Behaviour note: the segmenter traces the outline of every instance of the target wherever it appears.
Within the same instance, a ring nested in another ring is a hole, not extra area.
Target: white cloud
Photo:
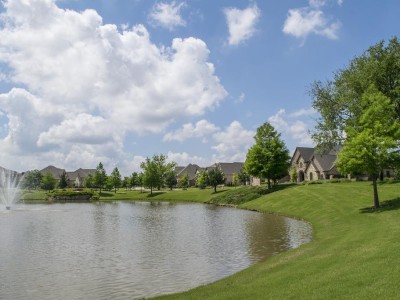
[[[292,35],[298,38],[306,39],[308,35],[313,34],[320,35],[330,39],[338,39],[338,31],[341,25],[339,21],[329,23],[327,19],[322,11],[317,9],[300,8],[298,9],[289,9],[288,16],[284,23],[283,32],[287,34]]]
[[[301,38],[304,44],[307,37],[311,34],[319,35],[333,40],[338,38],[338,32],[341,26],[340,20],[333,21],[325,15],[322,9],[331,1],[329,0],[309,0],[309,6],[301,8],[291,9],[289,11],[283,27],[283,32],[297,38]],[[337,5],[341,6],[344,0],[337,0]]]
[[[149,16],[151,23],[157,26],[160,26],[172,30],[178,26],[185,26],[186,24],[185,20],[181,17],[181,10],[186,6],[185,2],[180,2],[172,1],[171,3],[159,2],[155,3]]]
[[[240,103],[244,102],[244,101],[246,97],[245,93],[242,92],[239,97],[235,100],[235,103]]]
[[[257,5],[254,4],[242,10],[232,7],[223,9],[225,15],[227,24],[228,25],[229,35],[228,41],[229,45],[237,45],[250,38],[254,35],[255,31],[255,26],[259,18],[260,18],[261,12]]]
[[[285,109],[280,109],[276,114],[268,118],[268,120],[273,127],[280,133],[288,139],[292,140],[299,146],[313,146],[313,141],[309,133],[310,125],[305,122],[306,121],[300,120],[292,120],[294,119],[287,120],[287,115]],[[289,115],[289,118],[294,117],[307,116],[304,114],[299,114],[295,112],[295,113]]]
[[[216,161],[232,162],[235,161],[244,161],[248,150],[254,142],[253,138],[256,132],[243,128],[240,122],[234,120],[231,124],[222,131],[214,134],[213,137],[216,143],[216,145],[212,147],[217,153],[212,157]]]
[[[84,161],[79,158],[85,156],[89,161],[91,156],[103,159],[110,155],[109,163],[113,164],[119,158],[123,161],[129,161],[124,150],[123,140],[127,133],[162,132],[171,122],[192,116],[198,116],[217,107],[227,94],[215,73],[213,64],[209,62],[209,50],[202,40],[194,38],[174,39],[169,47],[153,44],[144,25],[136,25],[121,32],[115,24],[103,24],[102,18],[93,10],[77,11],[60,9],[54,0],[10,0],[4,2],[4,10],[0,17],[3,21],[0,31],[0,62],[6,66],[4,75],[16,86],[21,86],[25,89],[13,89],[8,93],[0,94],[0,111],[6,116],[8,128],[7,136],[1,141],[2,149],[0,165],[5,161],[25,164],[22,170],[34,165],[40,160],[47,164],[61,162],[61,166],[67,161]],[[36,153],[35,162],[20,158]]]
[[[205,137],[219,130],[219,128],[206,120],[199,120],[196,124],[188,123],[184,124],[181,129],[176,130],[176,131],[165,134],[163,140],[166,141],[172,141],[176,140],[181,142],[190,138],[198,138]]]

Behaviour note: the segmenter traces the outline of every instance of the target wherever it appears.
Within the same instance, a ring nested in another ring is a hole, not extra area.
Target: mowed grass
[[[345,183],[293,186],[263,196],[255,200],[241,204],[243,208],[282,214],[308,220],[313,226],[314,234],[312,242],[301,247],[278,255],[223,280],[179,294],[163,296],[159,299],[400,299],[400,184],[383,184],[379,186],[380,197],[385,207],[376,211],[372,209],[372,185],[368,182]]]

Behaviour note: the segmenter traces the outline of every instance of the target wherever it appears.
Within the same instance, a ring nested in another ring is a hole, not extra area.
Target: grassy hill
[[[160,299],[399,299],[400,266],[400,184],[381,184],[379,188],[383,208],[376,211],[372,209],[372,185],[367,182],[356,182],[352,183],[336,183],[313,185],[292,185],[243,204],[243,208],[283,214],[307,220],[314,226],[314,241],[301,247],[276,256],[232,276],[209,285],[200,287],[185,293],[160,297]]]

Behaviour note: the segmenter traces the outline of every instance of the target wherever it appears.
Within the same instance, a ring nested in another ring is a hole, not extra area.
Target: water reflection
[[[274,254],[299,245],[310,240],[310,226],[303,222],[282,217],[235,209],[195,204],[147,203],[117,203],[113,204],[74,204],[34,205],[18,208],[10,213],[0,213],[0,299],[133,299],[180,291],[211,282],[234,273]]]

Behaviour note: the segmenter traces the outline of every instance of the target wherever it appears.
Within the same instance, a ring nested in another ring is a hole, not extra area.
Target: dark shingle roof
[[[313,155],[315,150],[314,148],[304,147],[298,147],[296,148],[300,153],[300,154],[303,158],[305,162],[309,162]]]
[[[243,169],[244,163],[240,162],[234,162],[232,163],[219,163],[217,164],[221,170],[224,174],[234,174],[234,173],[238,174]]]
[[[189,164],[176,175],[179,177],[180,177],[184,174],[188,174],[189,178],[189,180],[191,180],[195,179],[197,174],[196,174],[198,170],[203,170],[198,165],[194,164]]]
[[[44,175],[48,173],[52,174],[56,179],[60,178],[64,171],[66,170],[58,168],[50,165],[50,166],[47,167],[41,170],[40,171],[41,174]]]
[[[316,154],[315,156],[314,154],[314,158],[322,168],[322,171],[328,171],[332,169],[336,160],[337,156],[328,154],[326,155],[320,155]]]

